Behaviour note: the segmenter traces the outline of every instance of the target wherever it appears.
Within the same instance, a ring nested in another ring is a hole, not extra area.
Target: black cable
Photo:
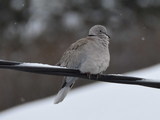
[[[156,80],[151,80],[142,78],[126,76],[117,74],[106,74],[94,75],[90,75],[88,78],[87,74],[83,74],[78,70],[63,68],[58,67],[60,66],[50,66],[52,65],[46,66],[47,65],[40,64],[40,66],[34,65],[34,63],[30,63],[32,64],[30,65],[20,62],[12,61],[0,60],[0,69],[9,69],[22,71],[27,72],[43,74],[52,75],[65,76],[69,76],[82,78],[87,79],[98,81],[108,82],[115,83],[127,84],[134,85],[140,85],[150,87],[156,88],[160,88],[160,81]],[[35,64],[37,64],[36,62]]]

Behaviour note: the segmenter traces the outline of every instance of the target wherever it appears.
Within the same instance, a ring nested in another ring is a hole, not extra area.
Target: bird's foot
[[[99,78],[101,75],[101,73],[97,73],[99,74],[95,74],[96,78],[96,79],[100,79]],[[86,74],[87,74],[88,79],[91,79],[91,73],[87,72]]]
[[[99,73],[97,74],[96,75],[97,80],[98,79],[100,75],[100,73]]]
[[[102,73],[101,71],[100,73],[96,74],[96,78],[99,79]]]
[[[91,77],[91,73],[88,72],[86,73],[88,78],[90,79]]]

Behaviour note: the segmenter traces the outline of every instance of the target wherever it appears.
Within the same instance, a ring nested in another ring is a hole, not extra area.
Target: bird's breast
[[[99,45],[93,44],[95,45],[87,46],[85,52],[84,50],[85,58],[82,63],[80,67],[80,71],[83,73],[87,73],[96,74],[100,73],[106,70],[109,65],[110,57],[108,47],[109,46],[105,47]]]

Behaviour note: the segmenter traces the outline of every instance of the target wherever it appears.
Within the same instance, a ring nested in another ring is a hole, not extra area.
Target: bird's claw
[[[91,79],[91,74],[90,73],[86,73],[88,78]]]

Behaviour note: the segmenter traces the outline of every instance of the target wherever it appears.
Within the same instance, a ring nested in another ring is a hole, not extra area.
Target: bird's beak
[[[104,35],[108,36],[109,40],[110,38],[111,37],[107,34]]]
[[[110,37],[107,33],[101,32],[104,34],[110,39]]]

